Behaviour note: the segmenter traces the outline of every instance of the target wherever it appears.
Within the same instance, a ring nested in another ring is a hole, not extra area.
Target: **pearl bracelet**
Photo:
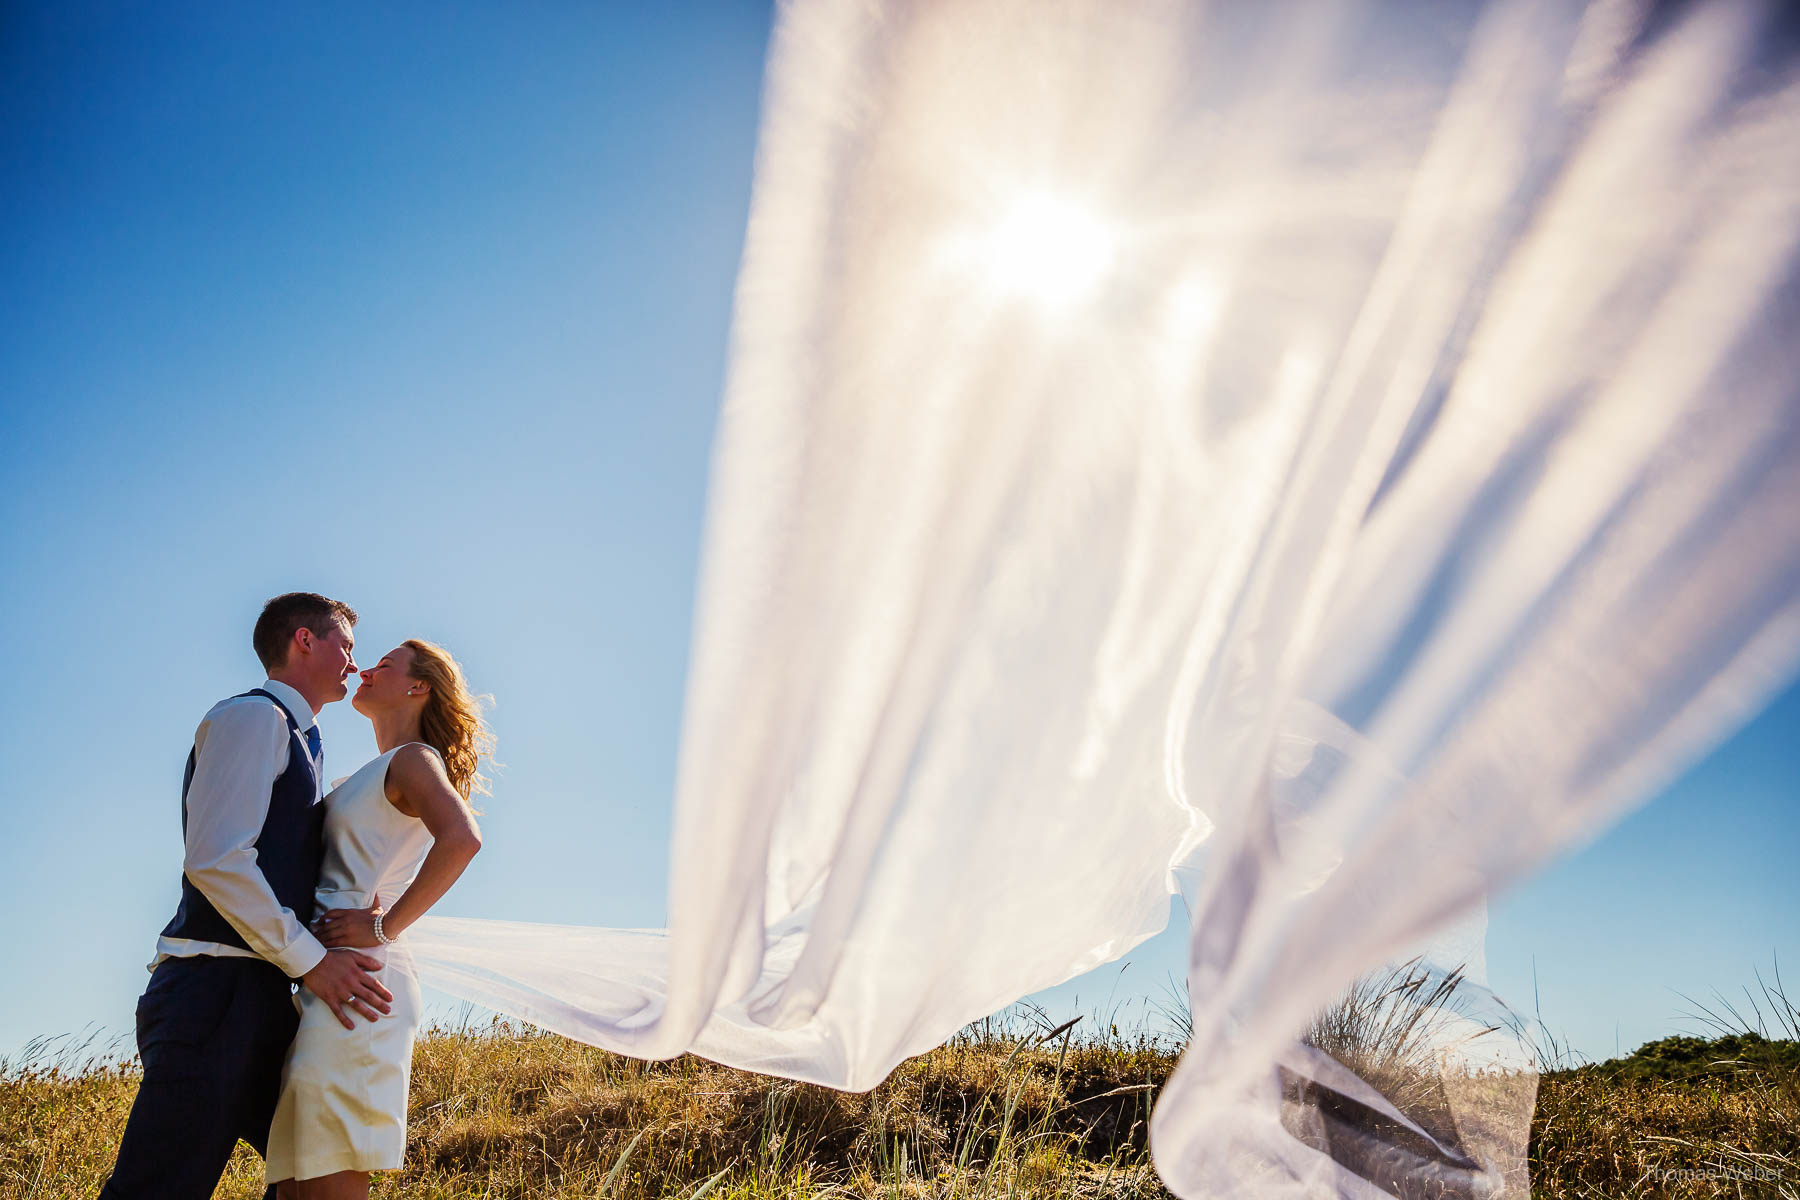
[[[379,912],[374,915],[373,922],[373,932],[379,944],[386,945],[392,944],[395,939],[388,937],[383,930],[383,921],[384,913]]]

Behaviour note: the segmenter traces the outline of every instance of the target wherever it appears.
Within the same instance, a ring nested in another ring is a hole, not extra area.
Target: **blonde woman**
[[[365,948],[384,965],[376,976],[393,995],[392,1012],[375,1020],[343,1020],[307,993],[299,995],[300,1024],[284,1068],[282,1090],[270,1132],[266,1171],[282,1200],[367,1200],[372,1172],[403,1166],[412,1043],[420,1022],[420,993],[401,934],[447,892],[480,848],[480,835],[468,798],[486,786],[476,767],[492,742],[456,662],[440,646],[409,639],[363,672],[351,704],[371,721],[381,754],[333,789],[326,798],[325,854],[318,887],[316,933],[324,946]],[[383,910],[381,897],[396,898]]]

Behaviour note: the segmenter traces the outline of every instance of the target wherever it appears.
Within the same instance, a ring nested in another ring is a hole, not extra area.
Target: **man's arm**
[[[225,705],[210,715],[197,739],[195,772],[188,788],[184,870],[188,878],[239,933],[253,951],[295,978],[305,975],[325,957],[325,948],[276,897],[258,866],[254,844],[267,816],[273,782],[282,769],[291,733],[281,710],[270,702],[242,701]]]

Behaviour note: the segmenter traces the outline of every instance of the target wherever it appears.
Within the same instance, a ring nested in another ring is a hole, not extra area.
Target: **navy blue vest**
[[[323,825],[325,812],[310,759],[301,739],[291,736],[288,762],[272,785],[268,814],[254,843],[258,865],[280,905],[292,910],[302,924],[309,924],[314,913],[314,896],[323,860]],[[184,874],[179,909],[162,936],[206,941],[250,950],[246,941]],[[182,787],[182,821],[184,837],[187,829],[187,795],[195,772],[196,755],[190,750]],[[293,714],[271,693],[259,688],[241,695],[263,697],[274,703],[285,717],[291,735],[300,731]]]

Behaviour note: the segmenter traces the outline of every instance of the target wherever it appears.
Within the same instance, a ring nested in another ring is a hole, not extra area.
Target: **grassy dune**
[[[1049,1037],[979,1027],[905,1064],[871,1094],[850,1094],[748,1074],[692,1058],[647,1064],[546,1035],[498,1026],[475,1030],[436,1028],[416,1048],[408,1169],[377,1180],[376,1195],[414,1200],[485,1197],[713,1197],[1143,1197],[1167,1195],[1149,1161],[1144,1133],[1150,1106],[1177,1059],[1175,1047],[1148,1038],[1081,1041],[1069,1029]],[[1550,1072],[1543,1077],[1532,1142],[1533,1194],[1540,1197],[1638,1197],[1793,1196],[1800,1194],[1800,1047],[1741,1035],[1727,1040],[1668,1039],[1615,1062]],[[45,1055],[0,1069],[0,1199],[93,1196],[107,1172],[136,1085],[132,1064],[65,1052],[56,1064]],[[218,1195],[248,1200],[260,1194],[257,1159],[242,1146]]]

